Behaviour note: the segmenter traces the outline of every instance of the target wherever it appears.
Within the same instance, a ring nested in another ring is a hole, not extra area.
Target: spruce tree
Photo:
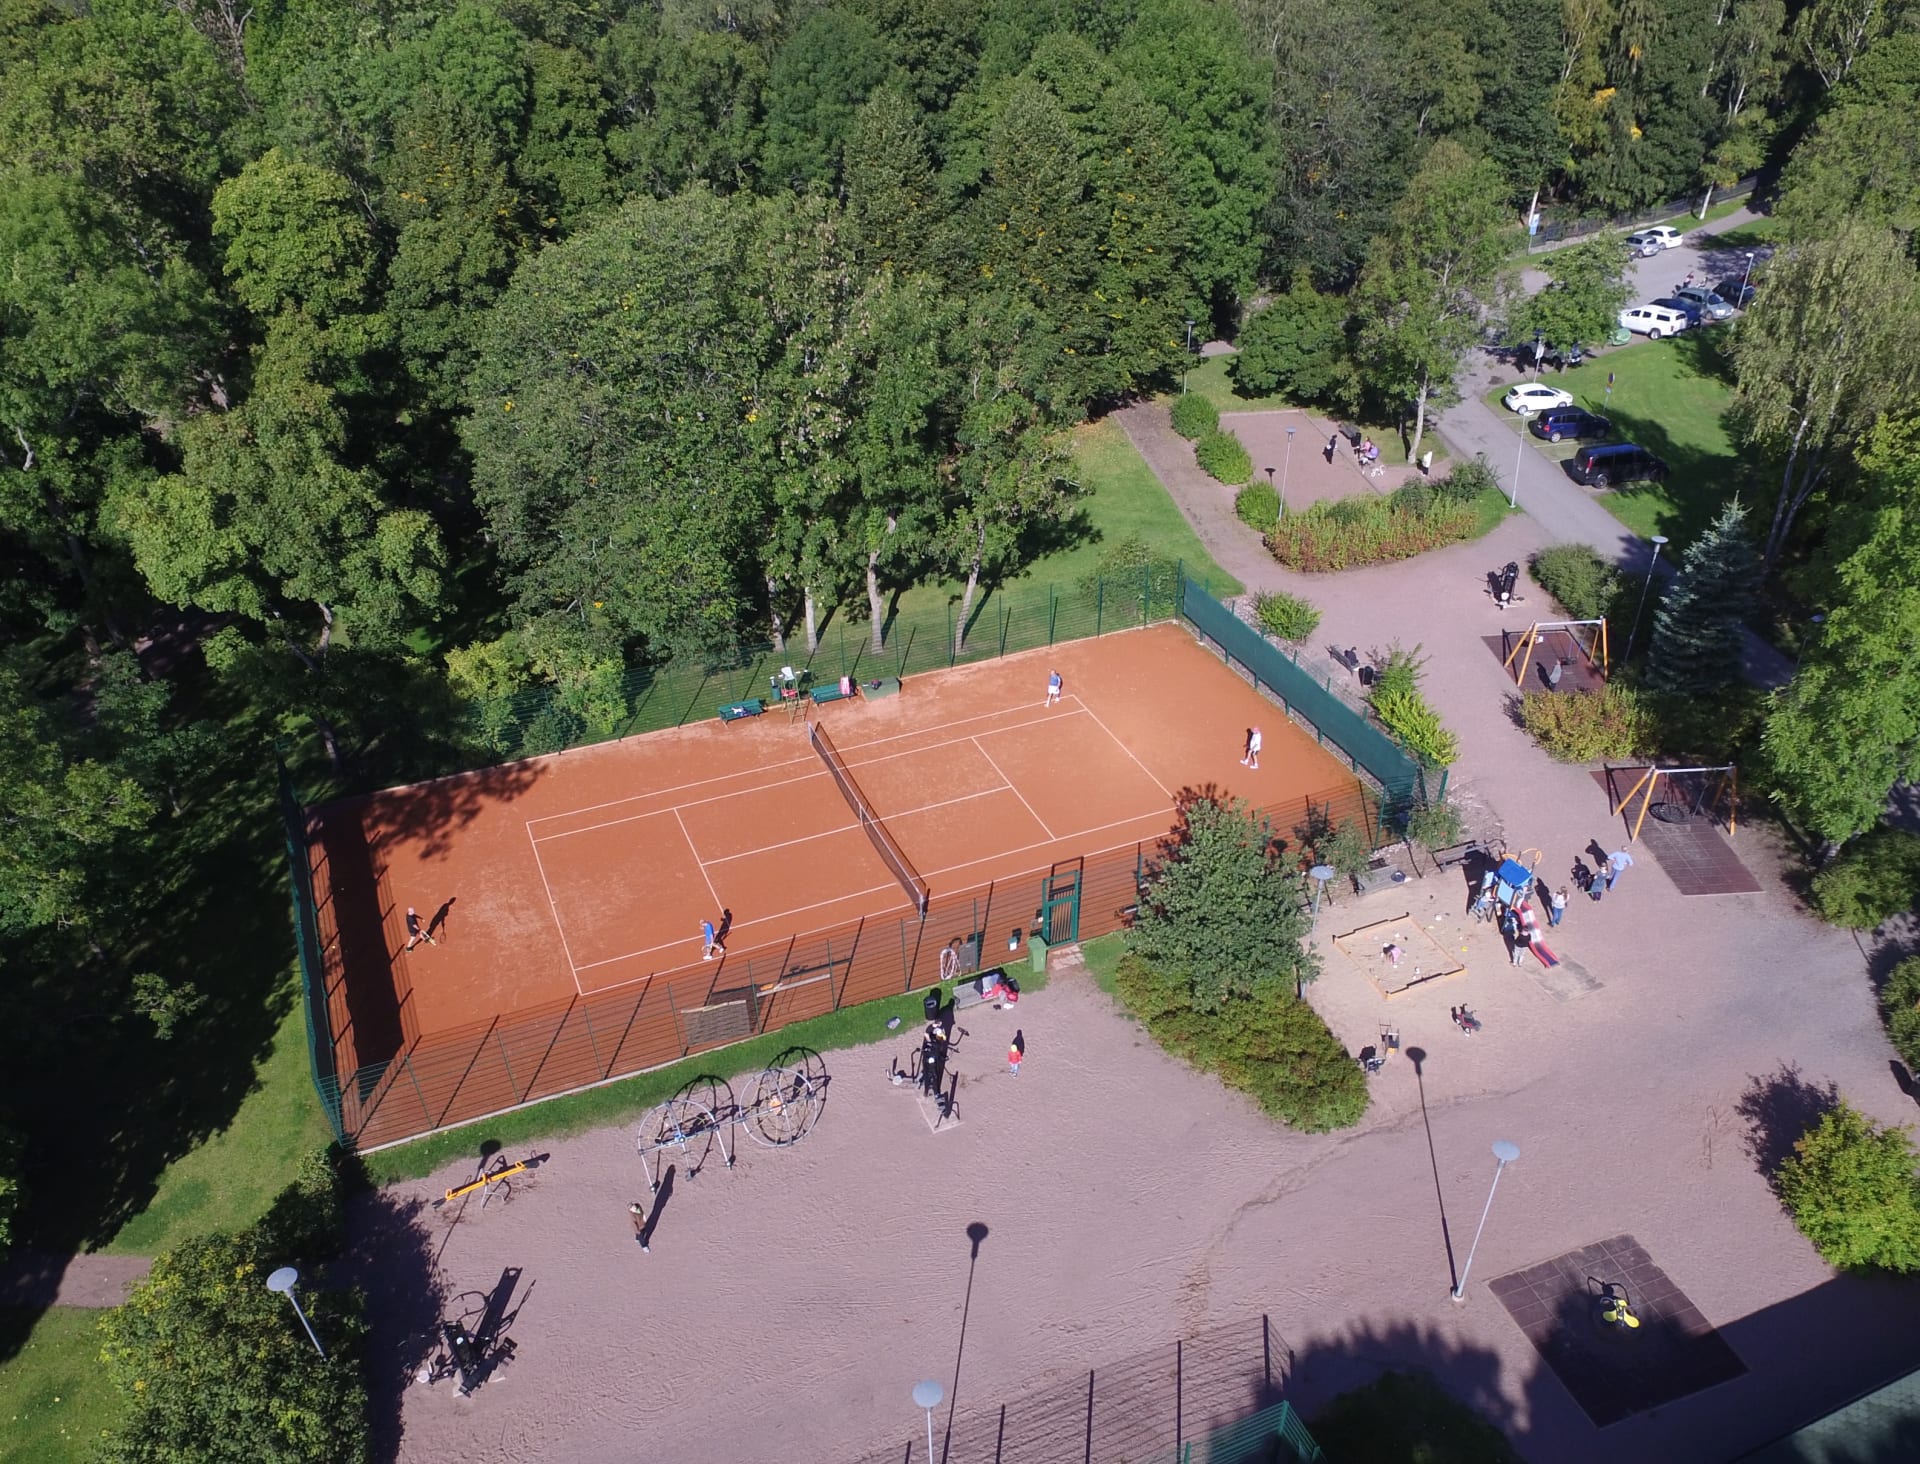
[[[1761,578],[1759,561],[1746,526],[1746,511],[1736,499],[1727,505],[1704,535],[1687,552],[1682,571],[1666,591],[1655,614],[1645,684],[1653,692],[1699,696],[1723,690],[1738,679],[1742,657],[1743,628]]]

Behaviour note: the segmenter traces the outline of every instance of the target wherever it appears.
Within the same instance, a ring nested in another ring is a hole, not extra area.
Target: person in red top
[[[1017,1030],[1009,1049],[1008,1058],[1011,1075],[1017,1076],[1024,1056],[1025,1045],[1023,1032]]]

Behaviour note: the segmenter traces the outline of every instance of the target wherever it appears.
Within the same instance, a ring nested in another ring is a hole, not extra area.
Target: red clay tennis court
[[[1134,872],[1171,828],[1182,789],[1216,788],[1272,811],[1284,830],[1314,804],[1357,808],[1367,800],[1352,774],[1178,625],[1157,625],[909,679],[899,695],[682,727],[337,803],[312,814],[313,859],[336,1069],[365,1144],[420,1131],[940,978],[939,952],[956,938],[978,950],[1003,925],[1025,927],[1053,881],[1072,880],[1075,936],[1115,929],[1134,896]],[[700,922],[729,914],[723,958],[703,962]],[[818,722],[855,787],[845,794],[814,743],[809,722]],[[408,906],[432,923],[437,943],[406,951]],[[1266,740],[1258,772],[1239,765],[1246,728],[1259,724]],[[1051,669],[1065,679],[1059,703],[1043,705]],[[862,827],[855,799],[882,823],[880,839]],[[904,855],[905,879],[880,851],[884,840]],[[930,892],[924,919],[917,907],[915,875]]]

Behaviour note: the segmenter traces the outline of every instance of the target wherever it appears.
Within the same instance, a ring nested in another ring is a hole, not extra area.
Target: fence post
[[[589,1040],[590,1050],[593,1056],[595,1069],[603,1079],[609,1075],[599,1059],[597,1041],[591,1025],[590,1010],[587,1006],[582,1006],[580,1010]]]
[[[1049,604],[1049,626],[1048,643],[1050,647],[1054,644],[1057,612],[1057,604],[1054,587],[1050,581],[1048,586]]]
[[[1096,581],[1096,638],[1102,634],[1103,628],[1104,593],[1104,576],[1099,576]]]
[[[1441,803],[1445,801],[1447,794],[1450,778],[1450,767],[1442,769],[1440,785],[1438,792],[1434,799],[1434,803]]]
[[[508,1060],[505,1048],[496,1024],[493,1034],[497,1049],[501,1056],[504,1068],[509,1079],[510,1090],[514,1093],[516,1103],[520,1102],[522,1097]]]

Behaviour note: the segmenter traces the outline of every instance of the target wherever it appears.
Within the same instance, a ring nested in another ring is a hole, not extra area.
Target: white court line
[[[1040,817],[1014,784],[998,766],[984,748],[980,746],[977,738],[969,738],[980,754],[1003,780],[1027,810],[1048,837],[1048,841],[1053,841],[1055,837],[1046,823]]]
[[[563,949],[563,954],[567,960],[575,983],[577,993],[585,995],[578,978],[579,968],[574,964],[555,900],[538,851],[538,841],[533,838],[530,826],[528,832],[538,871],[549,900],[550,909]]]
[[[900,887],[897,881],[890,879],[885,884],[797,907],[735,926],[732,935],[756,925],[785,919],[789,916],[801,914],[806,911],[891,890],[898,892]],[[582,971],[639,957],[657,951],[670,949],[685,942],[672,941],[592,962],[577,968]],[[595,988],[601,990],[610,988]]]
[[[701,860],[677,807],[674,810],[674,815],[683,835],[688,851],[692,855],[713,900],[715,910],[720,910],[724,908],[717,892],[706,872],[705,862]]]
[[[856,899],[890,889],[898,890],[898,883],[890,880],[886,885],[878,886],[833,900],[818,902],[776,915],[768,916],[744,926],[737,926],[736,930],[749,928],[753,924],[767,923],[827,905],[839,903],[841,899]],[[592,963],[579,969],[584,970],[646,955],[656,951],[669,949],[679,942],[673,942]],[[996,878],[993,882],[996,886],[1047,873],[1048,866],[1039,865],[1028,869],[1015,871]],[[595,988],[593,992],[584,994],[598,994],[653,978],[661,972],[650,972],[645,975]],[[1096,859],[1105,854],[1127,846],[1124,842],[1096,850],[1090,851],[1079,857],[1088,860]],[[1090,835],[1135,820],[1126,819],[1084,831]],[[971,867],[970,865],[956,865],[943,870],[934,871],[935,875]],[[804,940],[820,932],[802,932],[794,938]],[[1042,845],[1030,845],[1007,852],[1017,853]],[[1135,819],[1147,817],[1151,814],[1136,815]],[[1145,840],[1126,841],[1139,844]]]
[[[857,817],[852,823],[774,844],[762,844],[736,854],[705,860],[703,864],[716,865],[819,840],[836,834],[860,829]],[[1003,786],[911,808],[888,812],[883,816],[888,822],[951,805],[1014,790],[1008,784]]]
[[[535,823],[573,817],[581,813],[645,799],[653,799],[715,783],[750,777],[756,772],[774,771],[786,767],[795,767],[819,761],[810,751],[807,756],[783,760],[761,765],[759,769],[749,769],[662,787],[597,804],[584,805],[562,813],[535,816],[527,821],[531,825]],[[1023,703],[994,711],[978,714],[895,734],[853,745],[858,748],[874,747],[963,726],[969,723],[1009,715],[1031,707],[1029,703]],[[774,784],[760,783],[739,792],[750,792],[764,786],[780,786],[786,782],[800,781],[804,779],[786,779]],[[722,794],[713,798],[688,800],[671,806],[689,806],[693,803],[711,801],[734,795]],[[1031,725],[1049,719],[1043,716],[1037,716],[1015,726]],[[963,736],[931,746],[945,746],[954,741],[966,741],[967,737]],[[1080,701],[1076,696],[1069,695],[1062,700]],[[595,744],[599,747],[617,746],[619,743]],[[844,758],[846,749],[842,747],[841,751]],[[471,775],[461,774],[454,777],[465,777]],[[666,809],[655,810],[663,813]]]
[[[923,873],[922,877],[930,883],[933,877],[994,862],[1001,858],[1087,835],[1095,834],[1146,818],[1158,816],[1171,810],[1153,810],[1058,837],[1011,848],[976,860]],[[1077,859],[1089,859],[1122,846],[1117,845],[1073,857]],[[1024,872],[996,877],[994,883],[1002,883],[1006,880],[1020,877]]]
[[[673,804],[666,808],[658,808],[623,816],[545,836],[543,841],[551,841],[615,826],[620,824],[664,815],[668,812],[720,802],[761,792],[810,781],[816,778],[828,776],[824,766],[818,766],[818,758],[812,759],[816,766],[814,770],[796,777],[773,782],[763,782],[752,787]],[[960,745],[971,744],[984,755],[984,749],[980,749],[976,737],[982,735],[992,735],[1021,730],[1046,722],[1057,722],[1062,719],[1057,717],[1037,718],[1031,721],[981,734],[969,734],[920,747],[855,762],[842,751],[842,759],[851,770],[873,765],[887,761],[916,756],[925,752],[933,752]],[[996,767],[995,772],[1005,780],[1005,774]],[[890,812],[887,817],[899,816]],[[616,804],[600,805],[608,808]],[[904,810],[908,812],[916,812],[921,810]],[[556,815],[548,817],[561,817],[566,815]]]
[[[1083,709],[1109,737],[1149,778],[1162,793],[1171,799],[1174,795],[1145,765],[1132,751],[1126,743],[1117,737],[1099,716],[1083,704]]]

